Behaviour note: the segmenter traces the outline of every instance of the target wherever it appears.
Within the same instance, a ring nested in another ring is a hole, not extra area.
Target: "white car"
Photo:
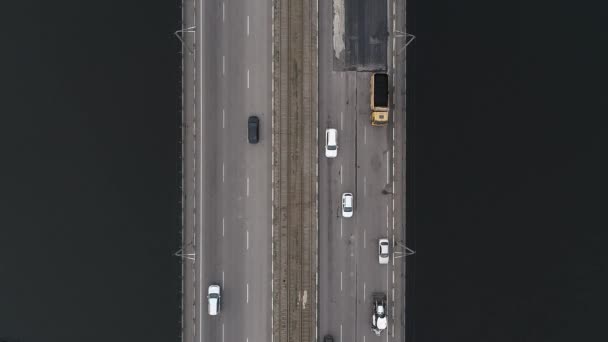
[[[378,249],[379,257],[379,263],[382,264],[388,264],[389,260],[389,240],[385,238],[381,239],[379,239]]]
[[[328,128],[330,129],[326,129],[326,137],[325,154],[327,158],[335,158],[337,155],[337,148],[338,150],[337,141],[337,130],[332,128]]]
[[[353,216],[353,194],[351,193],[343,193],[342,198],[342,217],[349,218]]]
[[[221,297],[220,292],[221,292],[220,287],[219,285],[210,285],[208,288],[208,309],[209,315],[210,315],[214,316],[219,314],[220,310],[220,301]]]

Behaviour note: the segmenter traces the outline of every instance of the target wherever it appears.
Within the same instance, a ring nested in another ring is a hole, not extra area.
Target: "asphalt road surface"
[[[389,34],[387,22],[387,5],[394,1],[344,0],[334,0],[334,11],[341,19],[336,22],[335,39],[340,39],[340,43],[336,42],[336,57],[334,68],[341,70],[368,71],[382,69],[387,70],[387,42]]]
[[[332,2],[319,2],[319,222],[319,335],[332,334],[336,341],[399,341],[403,339],[402,319],[403,303],[397,298],[401,289],[401,259],[395,261],[393,244],[400,234],[395,234],[395,225],[400,221],[394,206],[394,171],[399,178],[401,173],[394,170],[393,159],[394,132],[391,125],[383,127],[372,127],[370,123],[370,72],[341,71],[339,63],[334,68],[336,39],[332,34],[332,24],[343,22],[341,18],[336,19]],[[389,303],[389,327],[379,338],[371,330],[372,292],[386,293]],[[338,132],[338,157],[332,159],[324,158],[325,128],[336,128]],[[344,191],[354,193],[355,203],[353,218],[341,218],[341,195]],[[378,242],[379,238],[388,238],[391,243],[391,258],[388,265],[380,265],[378,261]],[[375,55],[367,55],[354,70],[368,69],[368,61],[382,61],[386,69],[386,49]],[[371,21],[383,23],[386,29],[386,16],[381,16]],[[357,27],[351,23],[346,22],[346,27]],[[375,49],[366,49],[370,54]]]
[[[189,33],[184,33],[184,185],[184,247],[181,254],[195,260],[184,262],[184,341],[271,341],[272,298],[271,201],[272,182],[271,177],[271,0],[232,1],[201,0],[184,4],[184,27],[197,26]],[[403,141],[400,128],[404,118],[398,117],[394,124],[384,127],[372,127],[369,122],[369,72],[334,72],[335,42],[332,25],[335,21],[332,1],[319,1],[319,117],[319,222],[318,335],[332,334],[337,341],[399,341],[403,339],[402,321],[403,259],[394,259],[394,244],[399,240],[400,208],[404,200],[394,188],[403,188],[400,164],[400,145],[394,143]],[[371,329],[372,292],[385,292],[389,300],[389,328],[381,337],[374,336]],[[207,287],[218,283],[222,288],[222,313],[214,317],[207,314]],[[324,157],[325,128],[338,128],[338,157],[330,160]],[[389,43],[387,51],[365,50],[365,61],[389,60],[387,65],[389,74],[394,72],[393,44]],[[258,115],[261,123],[260,142],[255,145],[247,143],[247,117],[252,114]],[[378,265],[377,240],[385,237],[391,240],[391,260],[389,265]],[[342,192],[353,192],[355,206],[353,218],[342,218],[340,209]],[[403,112],[404,84],[397,82],[400,94],[392,102]],[[401,69],[398,77],[405,79],[405,70]],[[353,70],[368,70],[369,64]],[[395,0],[388,2],[389,14]]]
[[[271,341],[271,104],[271,0],[232,1],[202,0],[196,10],[196,24],[199,32],[196,49],[196,86],[199,105],[197,114],[200,119],[195,129],[197,156],[197,171],[195,178],[202,181],[197,188],[196,216],[198,228],[195,269],[197,288],[197,319],[198,332],[194,341]],[[222,289],[222,307],[219,316],[209,316],[207,312],[207,287],[211,284],[220,284]],[[247,140],[247,118],[254,113],[260,118],[260,143],[250,145]]]

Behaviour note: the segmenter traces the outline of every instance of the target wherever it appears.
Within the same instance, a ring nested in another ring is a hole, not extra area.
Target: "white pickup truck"
[[[374,293],[372,296],[373,307],[372,316],[372,331],[378,336],[380,336],[382,332],[387,329],[388,322],[388,318],[386,300],[386,295],[383,293]]]

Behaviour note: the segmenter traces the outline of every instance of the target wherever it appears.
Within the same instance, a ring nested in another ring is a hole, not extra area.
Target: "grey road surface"
[[[194,175],[196,187],[195,230],[196,261],[194,266],[195,278],[195,333],[193,341],[270,341],[271,311],[271,82],[271,2],[266,0],[238,1],[200,0],[194,13],[197,25],[195,87],[196,109],[196,124],[192,131],[195,136],[196,171]],[[222,289],[222,307],[219,316],[209,316],[207,312],[207,287],[211,284],[220,284]],[[247,117],[254,114],[260,118],[260,143],[250,145],[247,140]]]
[[[197,26],[192,32],[183,34],[185,43],[193,52],[184,57],[184,255],[195,255],[194,262],[186,261],[184,269],[184,341],[271,341],[272,308],[271,239],[271,0],[232,1],[212,0],[185,2],[185,26]],[[387,236],[392,245],[404,239],[398,228],[402,226],[401,193],[403,186],[402,166],[401,151],[403,117],[397,117],[388,127],[372,127],[369,123],[369,72],[334,72],[335,44],[332,27],[335,18],[332,1],[319,1],[319,12],[319,299],[318,333],[321,338],[329,332],[339,341],[399,341],[403,339],[402,314],[404,301],[398,299],[403,293],[403,259],[395,259],[392,253],[390,265],[378,265],[377,240]],[[389,299],[389,329],[379,339],[370,330],[371,293],[386,292]],[[207,314],[206,291],[210,284],[222,285],[222,312],[215,318]],[[323,145],[325,128],[338,128],[338,157],[330,160],[324,157]],[[365,60],[387,60],[390,75],[394,73],[394,37],[389,37],[386,55],[374,48],[367,50]],[[258,145],[247,144],[246,118],[253,112],[261,119],[261,139]],[[344,191],[355,194],[355,211],[353,218],[342,218],[340,214],[340,196]],[[402,112],[404,108],[405,70],[397,66],[399,81],[393,91],[397,95],[391,102]],[[392,22],[391,11],[396,0],[388,0],[389,26]]]
[[[402,184],[401,169],[395,169],[394,156],[395,141],[403,141],[402,129],[393,130],[395,122],[383,127],[372,127],[370,123],[370,93],[369,86],[370,72],[342,71],[338,62],[334,67],[336,41],[332,25],[341,22],[345,18],[335,18],[336,11],[331,2],[319,2],[319,190],[319,337],[331,333],[336,341],[402,341],[404,334],[402,322],[403,302],[399,299],[402,294],[402,258],[395,259],[393,252],[399,250],[392,245],[403,239],[401,232],[401,211],[394,203],[402,203],[404,193],[394,189],[395,183]],[[389,305],[389,327],[379,338],[371,330],[371,296],[375,291],[387,294]],[[385,68],[388,63],[386,56],[391,56],[393,52],[391,45],[386,51],[378,51],[373,47],[359,45],[358,49],[367,51],[364,59],[353,70],[369,70],[369,60]],[[336,128],[338,132],[338,158],[330,159],[324,157],[325,128]],[[342,192],[352,192],[356,198],[353,218],[341,218],[340,200]],[[380,265],[378,261],[378,242],[379,238],[388,238],[391,243],[391,258],[388,265]],[[375,18],[367,18],[356,23],[345,22],[346,27],[364,26],[370,22],[382,23],[388,32],[386,11]],[[394,111],[390,115],[403,115]],[[396,121],[401,124],[403,116]],[[389,75],[394,70],[389,66]],[[388,1],[391,8],[394,1]],[[404,73],[397,76],[405,78]]]
[[[334,38],[343,41],[336,45],[336,58],[334,66],[337,70],[346,70],[367,71],[387,68],[387,45],[389,33],[389,27],[387,23],[387,5],[393,3],[393,1],[346,0],[334,0],[334,13],[344,20],[333,21],[337,28],[334,32],[339,34]]]

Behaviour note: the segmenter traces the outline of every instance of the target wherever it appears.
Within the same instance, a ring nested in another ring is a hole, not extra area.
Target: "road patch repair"
[[[333,38],[334,60],[334,71],[387,71],[387,42],[389,35],[387,23],[387,1],[351,0],[333,0]]]

